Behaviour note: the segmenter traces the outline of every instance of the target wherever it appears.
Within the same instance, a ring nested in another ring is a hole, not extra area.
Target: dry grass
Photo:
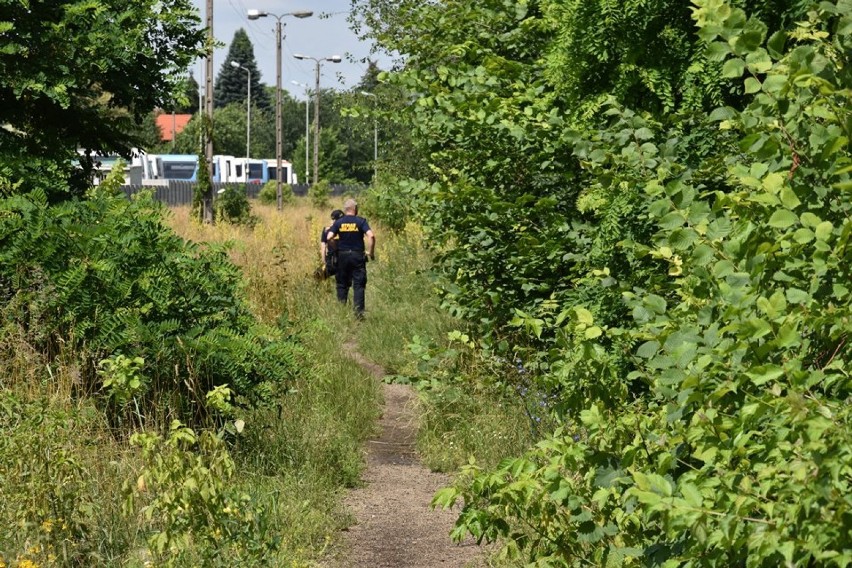
[[[190,218],[188,206],[172,209],[172,227],[184,238],[196,242],[234,243],[230,251],[231,259],[243,269],[246,281],[246,293],[256,315],[264,322],[274,323],[284,314],[290,319],[298,318],[300,310],[296,309],[295,303],[307,289],[317,289],[312,274],[319,264],[319,236],[328,214],[313,208],[307,200],[297,198],[280,213],[274,207],[252,202],[253,213],[260,219],[254,228],[223,224],[205,226]]]

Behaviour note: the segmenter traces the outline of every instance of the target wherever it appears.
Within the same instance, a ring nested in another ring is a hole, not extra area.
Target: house
[[[176,136],[184,129],[192,117],[192,114],[160,113],[156,118],[156,123],[161,133],[161,140],[164,142],[172,142]]]

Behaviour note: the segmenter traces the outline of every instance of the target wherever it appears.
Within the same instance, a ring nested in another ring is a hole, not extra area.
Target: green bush
[[[313,206],[322,209],[327,208],[331,192],[331,187],[328,181],[322,180],[311,185],[308,191],[308,196]]]
[[[135,434],[130,441],[141,448],[144,466],[135,483],[126,483],[124,490],[127,497],[126,512],[130,514],[142,513],[147,522],[144,528],[150,552],[159,565],[170,566],[202,565],[207,566],[273,566],[278,543],[269,530],[268,512],[235,485],[236,467],[223,440],[212,432],[197,433],[175,420],[166,438],[156,434]]]
[[[93,434],[102,422],[94,411],[61,409],[44,399],[29,402],[5,390],[0,392],[0,522],[0,565],[21,566],[27,560],[37,565],[66,567],[98,564],[100,559],[120,556],[125,553],[133,537],[128,523],[121,527],[119,482],[110,488],[108,477],[123,473],[108,465],[103,445],[93,444]],[[102,532],[109,527],[109,538],[103,538]]]
[[[409,219],[413,217],[414,211],[412,206],[414,193],[413,188],[419,186],[416,182],[409,180],[402,180],[396,183],[378,186],[372,186],[362,195],[361,202],[364,211],[369,211],[371,218],[381,221],[383,227],[397,233],[404,230]]]
[[[249,311],[241,290],[241,271],[230,262],[224,246],[202,246],[184,241],[164,224],[162,208],[147,195],[133,201],[102,194],[85,201],[72,201],[49,207],[42,193],[27,196],[19,195],[0,202],[0,280],[4,303],[2,318],[24,330],[27,342],[54,358],[62,351],[74,352],[81,362],[80,393],[93,393],[101,389],[97,368],[101,360],[117,355],[144,360],[144,366],[134,371],[144,377],[145,388],[125,392],[143,409],[154,402],[168,400],[172,410],[195,420],[205,417],[204,394],[217,385],[228,384],[239,397],[262,398],[295,374],[291,344],[282,338],[282,331],[261,326]]]
[[[277,205],[277,180],[270,180],[265,183],[258,195],[258,198],[261,203],[267,205]],[[292,192],[292,187],[288,184],[282,184],[282,202],[285,204],[292,203],[295,198]]]
[[[465,500],[455,535],[506,540],[508,555],[540,565],[706,567],[753,566],[846,566],[852,562],[852,497],[848,489],[852,455],[848,337],[852,330],[850,219],[852,214],[848,95],[852,86],[846,54],[852,49],[851,4],[846,0],[819,3],[792,32],[769,35],[766,24],[721,0],[696,0],[693,15],[710,60],[747,95],[744,108],[722,107],[688,120],[670,114],[660,121],[614,104],[605,106],[596,131],[575,134],[574,152],[585,175],[576,203],[584,219],[563,229],[581,245],[559,257],[588,269],[567,279],[570,289],[530,310],[517,310],[509,325],[531,338],[519,351],[536,371],[536,381],[558,393],[560,428],[530,451],[489,471],[471,464],[457,485],[436,497],[440,505]]]
[[[234,185],[230,185],[220,190],[215,202],[215,208],[217,220],[237,225],[254,226],[257,222],[257,217],[251,214],[251,207],[244,186]]]

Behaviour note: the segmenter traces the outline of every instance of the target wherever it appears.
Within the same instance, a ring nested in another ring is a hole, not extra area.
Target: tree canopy
[[[469,463],[456,485],[438,494],[437,504],[465,503],[454,536],[503,541],[508,557],[536,566],[844,566],[852,562],[852,499],[847,486],[852,457],[849,366],[850,300],[850,112],[851,1],[695,0],[689,4],[664,0],[397,1],[355,0],[355,15],[383,48],[402,57],[400,69],[381,78],[404,102],[393,115],[428,162],[428,171],[387,184],[387,200],[412,207],[436,251],[444,306],[474,331],[476,357],[500,372],[484,386],[502,387],[557,426],[532,449],[489,470]]]
[[[181,74],[201,52],[204,38],[196,11],[189,0],[142,0],[130,3],[116,0],[67,0],[47,3],[0,0],[0,160],[4,164],[0,180],[4,193],[30,187],[48,170],[55,170],[62,179],[70,179],[75,191],[82,191],[89,164],[84,158],[81,171],[70,166],[78,149],[127,153],[135,143],[132,124],[140,121],[155,108],[168,106]],[[75,170],[79,172],[78,183],[73,182]]]
[[[223,107],[234,102],[245,102],[247,96],[248,84],[246,70],[250,71],[252,105],[262,110],[271,110],[273,105],[267,92],[263,87],[261,81],[261,76],[256,63],[253,46],[245,30],[241,28],[236,31],[229,48],[227,56],[216,78],[214,90],[214,107]],[[231,62],[239,63],[241,68],[234,67]]]

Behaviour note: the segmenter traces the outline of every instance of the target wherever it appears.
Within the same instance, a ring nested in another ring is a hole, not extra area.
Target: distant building
[[[177,135],[184,129],[192,117],[192,114],[181,114],[161,113],[156,118],[156,123],[161,133],[161,140],[165,142],[172,142]]]

